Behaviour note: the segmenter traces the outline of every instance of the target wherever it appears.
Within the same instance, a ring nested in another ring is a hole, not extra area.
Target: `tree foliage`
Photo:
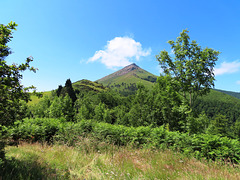
[[[56,91],[57,96],[59,97],[63,88],[62,85],[59,85],[58,89]]]
[[[21,105],[21,100],[28,101],[30,98],[29,94],[27,93],[29,89],[34,87],[25,88],[20,82],[22,78],[22,72],[28,69],[31,71],[36,72],[36,68],[30,67],[30,63],[34,59],[31,57],[27,58],[25,63],[18,65],[16,64],[8,65],[6,61],[5,62],[6,57],[12,53],[7,43],[11,41],[13,32],[16,28],[17,24],[13,22],[11,22],[7,25],[0,24],[0,83],[0,125],[10,125],[18,118],[19,112]]]
[[[13,30],[16,30],[17,24],[13,22],[11,22],[7,25],[0,24],[0,134],[6,126],[13,125],[13,122],[20,118],[22,113],[22,102],[30,100],[30,96],[28,90],[35,87],[24,88],[24,86],[20,84],[20,81],[23,77],[21,73],[22,72],[28,69],[31,71],[36,72],[36,69],[29,65],[31,61],[33,61],[32,57],[27,58],[25,63],[18,65],[16,64],[8,65],[6,61],[5,62],[6,57],[12,53],[8,45],[12,38]],[[4,149],[5,143],[2,136],[0,136],[0,169],[2,169],[3,161],[5,157]]]
[[[190,43],[190,38],[187,30],[183,30],[180,35],[175,42],[172,40],[168,41],[174,54],[172,58],[166,50],[161,51],[156,57],[159,62],[164,73],[170,75],[175,78],[175,79],[179,84],[180,89],[184,98],[187,99],[187,93],[189,93],[189,103],[191,107],[198,95],[203,95],[209,92],[210,88],[214,86],[214,72],[213,72],[215,64],[218,58],[220,52],[209,48],[202,49],[194,40]]]
[[[76,95],[76,94],[72,86],[72,83],[70,79],[67,79],[66,84],[65,82],[65,86],[67,93],[72,100],[73,104],[75,102],[77,98]]]

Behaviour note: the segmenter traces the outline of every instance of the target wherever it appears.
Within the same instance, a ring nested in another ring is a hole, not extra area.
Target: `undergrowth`
[[[113,125],[106,123],[100,123],[92,121],[87,121],[83,120],[77,123],[69,122],[57,119],[43,119],[40,118],[36,119],[26,119],[23,121],[19,121],[15,123],[15,127],[9,131],[15,140],[26,140],[31,142],[46,141],[49,143],[53,143],[54,141],[61,142],[70,146],[75,146],[79,141],[79,137],[92,137],[98,141],[112,144],[120,146],[125,146],[129,145],[140,148],[144,147],[152,149],[169,149],[180,152],[187,155],[193,156],[199,159],[217,160],[228,161],[234,164],[240,162],[240,144],[238,140],[216,135],[203,134],[191,135],[174,131],[169,131],[163,126],[155,128],[151,128],[150,126],[130,127],[119,125]]]

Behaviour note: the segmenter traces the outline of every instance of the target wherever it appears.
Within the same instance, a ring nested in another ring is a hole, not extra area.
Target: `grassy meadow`
[[[6,147],[7,163],[5,167],[7,171],[1,179],[76,179],[227,179],[236,180],[240,178],[240,170],[238,166],[220,162],[200,161],[169,150],[162,151],[158,150],[142,149],[133,148],[129,146],[123,147],[115,146],[110,144],[99,142],[86,138],[84,138],[77,146],[71,147],[64,145],[50,145],[38,143],[28,143],[24,142],[20,143],[18,147],[10,146]]]

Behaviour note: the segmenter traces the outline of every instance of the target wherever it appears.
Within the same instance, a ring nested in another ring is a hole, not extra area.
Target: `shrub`
[[[14,123],[14,127],[11,130],[12,135],[14,140],[20,139],[27,140],[31,140],[32,142],[41,140],[45,140],[48,142],[52,141],[53,136],[58,132],[60,128],[64,128],[62,127],[65,122],[65,120],[64,119],[44,118],[36,118],[34,119],[25,119],[22,121],[17,121]]]
[[[89,120],[87,121],[83,120],[79,122],[78,123],[68,122],[63,125],[62,126],[56,134],[55,133],[54,140],[56,142],[60,142],[66,144],[70,146],[74,146],[79,141],[80,137],[81,136],[85,137],[91,134],[93,127],[95,124],[93,121]]]
[[[197,158],[202,158],[214,160],[220,159],[230,161],[234,163],[240,163],[240,144],[238,140],[231,139],[227,137],[221,137],[217,135],[200,134],[190,135],[187,133],[182,133],[175,131],[169,131],[163,126],[155,128],[151,128],[150,126],[128,127],[121,125],[114,125],[106,123],[101,123],[91,120],[83,120],[77,123],[69,122],[59,119],[43,119],[39,118],[37,119],[26,119],[23,121],[17,121],[14,128],[11,130],[12,134],[15,139],[31,139],[32,141],[43,140],[50,142],[53,140],[62,142],[68,145],[75,145],[85,137],[90,136],[98,141],[109,143],[121,146],[124,145],[132,145],[138,147],[148,147],[161,149],[166,148],[181,152],[188,155],[192,155]]]

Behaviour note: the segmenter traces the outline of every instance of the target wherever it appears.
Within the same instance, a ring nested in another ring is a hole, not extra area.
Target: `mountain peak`
[[[138,66],[134,63],[133,63],[128,66],[135,66],[140,67]]]
[[[111,74],[100,79],[100,81],[102,81],[106,79],[107,77],[107,79],[119,76],[122,76],[128,73],[137,69],[142,69],[134,63],[133,63],[129,65],[128,65],[121,69]]]
[[[148,79],[156,79],[156,76],[144,70],[134,63],[131,64],[113,73],[98,80],[96,81],[103,84],[104,85],[108,85],[112,83],[120,84],[124,82],[125,83],[136,83],[140,81],[151,81]],[[148,84],[153,82],[147,82]]]
[[[134,63],[133,63],[131,64],[116,72],[116,74],[117,72],[119,76],[120,74],[120,76],[130,72],[131,71],[135,70],[136,69],[142,69]]]

